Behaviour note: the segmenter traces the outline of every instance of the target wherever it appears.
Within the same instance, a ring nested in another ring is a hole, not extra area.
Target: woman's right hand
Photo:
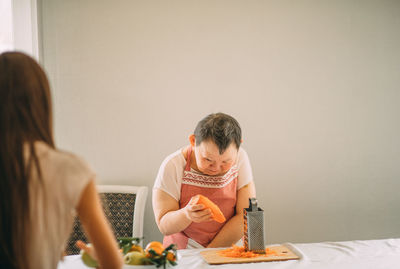
[[[118,245],[111,228],[104,213],[94,180],[91,180],[86,187],[81,195],[80,201],[77,207],[77,211],[81,222],[90,242],[93,244],[93,248],[89,247],[82,242],[77,244],[78,247],[87,251],[90,256],[98,262],[99,268],[106,269],[119,269],[123,267],[123,257],[119,251]]]
[[[97,260],[97,255],[94,248],[89,244],[89,245],[80,240],[77,240],[75,244],[79,249],[84,251],[95,260]]]
[[[203,204],[197,204],[199,197],[198,195],[192,197],[188,204],[184,207],[184,211],[187,218],[192,221],[196,223],[206,222],[209,221],[213,220],[212,217],[212,213],[210,209],[205,207]]]

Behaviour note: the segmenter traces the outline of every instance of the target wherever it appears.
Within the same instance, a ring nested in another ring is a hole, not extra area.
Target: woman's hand
[[[156,221],[158,227],[163,235],[169,235],[177,233],[182,231],[188,227],[193,221],[198,223],[212,220],[211,215],[211,210],[207,208],[206,210],[203,205],[197,203],[199,198],[197,195],[192,197],[188,204],[181,209],[178,201],[165,192],[159,189],[153,189],[153,208]]]
[[[111,228],[104,213],[94,180],[91,180],[86,187],[81,195],[80,201],[77,207],[78,214],[89,241],[92,242],[94,248],[87,248],[86,250],[91,257],[97,260],[100,269],[119,269],[123,267],[123,258],[119,250],[118,246]],[[85,245],[82,241],[83,244],[77,243],[79,248],[85,248]]]
[[[198,223],[210,221],[212,220],[212,213],[210,209],[205,207],[203,204],[197,204],[199,197],[198,195],[192,197],[188,204],[185,206],[184,211],[187,218],[191,221]]]
[[[94,248],[89,244],[89,245],[80,240],[77,240],[75,244],[78,248],[84,251],[95,260],[97,260],[97,255]]]

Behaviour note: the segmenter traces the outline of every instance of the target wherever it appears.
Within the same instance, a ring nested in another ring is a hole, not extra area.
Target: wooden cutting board
[[[274,261],[296,260],[301,257],[298,256],[285,246],[281,245],[277,246],[268,246],[268,248],[276,252],[279,255],[274,255],[262,256],[250,258],[234,258],[221,256],[217,253],[221,250],[209,250],[200,252],[200,253],[207,263],[214,265],[218,264],[241,263],[267,262]]]

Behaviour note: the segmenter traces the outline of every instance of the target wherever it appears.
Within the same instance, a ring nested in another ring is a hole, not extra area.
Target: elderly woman
[[[190,145],[180,149],[167,157],[163,162],[159,170],[153,189],[153,207],[156,221],[159,228],[164,237],[164,245],[175,243],[179,249],[190,248],[215,247],[222,247],[229,246],[241,239],[243,235],[243,208],[247,207],[250,196],[255,198],[255,190],[250,163],[246,151],[240,147],[242,139],[240,126],[234,118],[224,113],[209,114],[198,123],[193,134],[189,136]],[[226,219],[225,223],[219,223],[212,219],[212,212],[201,204],[197,204],[198,194],[206,196],[220,208]]]

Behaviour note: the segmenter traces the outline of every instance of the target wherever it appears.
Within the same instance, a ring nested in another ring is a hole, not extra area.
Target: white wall
[[[12,21],[13,43],[13,48],[18,51],[22,51],[30,55],[36,59],[39,59],[39,41],[38,30],[40,21],[38,21],[38,17],[37,0],[11,0],[12,8]]]
[[[13,41],[13,37],[12,16],[12,5],[11,0],[0,0],[0,53],[11,50],[14,48]]]
[[[400,89],[400,1],[198,1],[157,1],[41,0],[43,60],[51,80],[55,110],[56,141],[60,147],[80,154],[92,164],[98,173],[100,183],[145,185],[151,188],[159,166],[165,156],[187,143],[187,138],[199,120],[208,113],[221,111],[234,115],[243,126],[244,145],[252,162],[260,206],[265,209],[267,242],[305,242],[400,237],[400,165]],[[154,221],[149,197],[145,222],[145,241],[162,239]]]

